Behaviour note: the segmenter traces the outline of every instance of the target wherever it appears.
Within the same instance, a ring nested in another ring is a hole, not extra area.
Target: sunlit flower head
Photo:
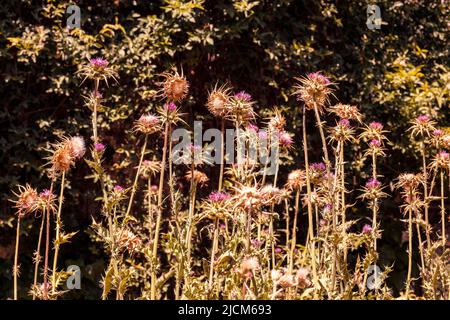
[[[207,104],[206,104],[209,111],[215,116],[221,118],[226,116],[228,112],[228,106],[230,99],[230,93],[231,89],[225,85],[218,87],[216,85],[212,92],[209,94]]]
[[[159,117],[151,114],[143,114],[135,123],[134,127],[134,131],[140,132],[146,134],[152,134],[160,131],[161,129],[161,121]]]
[[[306,77],[300,78],[295,78],[298,82],[294,87],[295,90],[294,93],[297,97],[297,100],[302,101],[305,103],[307,109],[312,109],[317,108],[320,112],[328,101],[329,96],[332,92],[331,85],[332,84],[328,77],[325,76],[318,72],[314,73],[309,73]]]
[[[18,186],[18,193],[14,192],[16,199],[11,201],[16,205],[14,206],[17,210],[18,217],[23,217],[28,214],[36,210],[38,206],[38,201],[39,199],[37,191],[28,184],[25,186]]]

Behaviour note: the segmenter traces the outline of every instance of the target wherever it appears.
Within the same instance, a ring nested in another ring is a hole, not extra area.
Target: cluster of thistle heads
[[[381,237],[379,203],[386,196],[377,167],[377,160],[384,157],[388,140],[382,122],[366,122],[357,106],[340,103],[330,105],[336,85],[326,76],[318,72],[297,78],[292,90],[305,115],[311,111],[322,136],[323,158],[314,163],[309,160],[307,134],[303,127],[303,160],[304,166],[294,169],[285,178],[277,174],[269,179],[261,165],[243,156],[245,161],[228,166],[220,177],[219,186],[198,201],[195,188],[208,186],[211,178],[201,169],[207,161],[201,157],[203,146],[191,146],[189,157],[199,159],[178,178],[171,164],[170,133],[177,125],[184,124],[181,104],[189,93],[189,84],[183,73],[163,72],[157,96],[165,100],[156,113],[144,113],[135,122],[133,130],[136,134],[155,135],[165,139],[161,158],[145,159],[146,145],[143,146],[134,184],[127,188],[109,183],[104,189],[103,216],[115,215],[108,228],[94,221],[94,228],[111,251],[111,265],[102,281],[105,287],[109,274],[112,288],[116,282],[117,297],[123,297],[116,279],[123,279],[122,269],[126,264],[123,254],[127,251],[133,260],[140,255],[152,256],[147,263],[152,271],[151,292],[142,296],[156,298],[159,289],[154,277],[159,273],[162,278],[176,275],[176,297],[229,298],[291,298],[306,297],[347,298],[355,292],[363,296],[367,294],[365,284],[368,266],[377,262],[376,240]],[[287,155],[295,146],[293,135],[286,130],[286,119],[278,108],[264,121],[264,129],[259,129],[253,96],[244,91],[234,92],[228,84],[213,86],[205,105],[213,116],[235,127],[248,139],[269,140],[269,133],[276,133],[276,142]],[[401,190],[407,211],[412,210],[419,218],[423,209],[430,204],[434,182],[429,181],[441,170],[448,175],[450,166],[449,152],[443,150],[450,148],[450,135],[437,128],[435,123],[428,115],[419,115],[411,124],[410,135],[435,148],[437,152],[418,174],[406,173],[399,176],[396,186]],[[344,153],[345,144],[365,142],[364,158],[371,160],[372,174],[357,192],[373,212],[372,221],[355,232],[349,228],[357,222],[347,219],[347,194],[353,191],[347,189]],[[105,147],[96,128],[96,112],[102,109],[103,97],[98,88],[100,83],[118,79],[118,72],[103,58],[93,58],[78,71],[82,78],[93,80],[96,89],[86,97],[86,104],[93,113],[94,134],[91,150],[93,160],[87,161],[102,181],[105,175],[101,160]],[[52,183],[66,174],[85,153],[86,147],[82,137],[64,138],[51,147],[47,168]],[[19,218],[38,210],[56,211],[56,197],[50,189],[39,192],[27,185],[20,186],[14,201]],[[205,257],[192,257],[191,252],[206,221],[212,243],[210,275],[204,275],[198,265]],[[140,191],[147,199],[149,216],[144,225],[138,223],[139,217],[130,218],[138,209],[132,210],[134,194],[139,190],[138,176],[149,181],[148,187]],[[297,243],[298,216],[304,209],[309,216],[306,244]],[[362,245],[368,252],[363,256],[358,256],[356,266],[348,266],[347,255]],[[178,246],[159,242],[159,231],[167,218],[165,241],[174,237],[178,239]],[[176,188],[179,179],[190,181],[190,192],[183,197]],[[328,126],[320,117],[326,112],[337,116],[334,125]],[[390,290],[386,286],[380,292],[382,298],[392,297]],[[168,255],[168,266],[164,266],[157,256]],[[424,231],[428,236],[432,228],[426,220]],[[202,289],[206,294],[193,295],[193,288]],[[180,250],[184,253],[174,257],[169,250]],[[126,214],[121,203],[129,199]],[[169,166],[171,177],[164,179]],[[424,184],[429,187],[419,197]],[[407,278],[407,296],[411,280]],[[231,265],[223,270],[223,262]],[[150,234],[143,234],[146,227]],[[152,254],[145,250],[153,248]],[[153,183],[159,179],[159,186]]]

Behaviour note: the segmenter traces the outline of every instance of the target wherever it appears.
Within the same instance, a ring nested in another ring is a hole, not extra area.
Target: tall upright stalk
[[[441,168],[440,175],[440,182],[441,202],[441,229],[442,245],[445,250],[446,242],[446,237],[445,222],[446,224],[445,217],[445,200],[444,195],[445,197],[444,186],[444,173],[442,169]]]
[[[221,144],[220,163],[220,171],[219,176],[218,191],[220,192],[222,189],[223,184],[224,166],[224,157],[225,149],[224,145],[225,141],[225,120],[223,119],[221,119]]]
[[[412,210],[408,210],[408,267],[406,285],[406,292],[405,294],[407,299],[408,299],[410,287],[411,280],[412,266],[412,250],[413,252],[412,243],[412,231],[413,233],[412,226]]]
[[[142,148],[138,166],[134,181],[133,183],[131,192],[127,208],[124,219],[125,221],[129,214],[130,213],[135,194],[136,193],[137,185],[140,174],[142,164],[146,149],[148,139],[148,135],[146,134]]]
[[[302,120],[303,132],[303,143],[305,163],[306,179],[307,193],[308,199],[307,203],[308,213],[308,231],[310,235],[310,250],[312,263],[313,275],[313,279],[315,287],[317,287],[318,283],[316,263],[315,250],[315,245],[313,240],[312,242],[313,236],[313,217],[311,199],[311,185],[309,173],[308,145],[307,141],[306,120],[306,110],[304,105],[303,108],[303,116]]]
[[[431,244],[430,232],[429,215],[428,194],[428,177],[426,161],[426,150],[424,141],[421,142],[422,165],[423,176],[424,184],[423,183],[424,189],[424,200],[425,222],[426,226],[425,230],[426,232],[427,246],[429,248]]]
[[[42,238],[45,221],[45,214],[46,208],[44,207],[42,215],[42,217],[39,234],[37,246],[35,254],[35,264],[34,275],[33,288],[36,289],[38,276],[39,266],[41,259],[40,253]],[[37,299],[36,298],[35,290],[33,290],[33,300]]]
[[[16,231],[16,233],[15,250],[14,263],[13,273],[14,277],[14,300],[17,300],[17,289],[18,289],[17,285],[17,281],[19,269],[18,262],[19,247],[20,233],[20,228],[21,216],[19,213],[18,215]]]
[[[295,208],[293,224],[292,229],[292,238],[290,251],[289,268],[289,274],[292,274],[293,270],[294,251],[296,246],[297,221],[299,208],[300,196],[300,190],[297,190],[295,198]]]
[[[46,301],[48,298],[48,276],[49,262],[50,240],[50,205],[48,201],[46,205],[46,209],[44,212],[46,216],[46,236],[44,262],[44,274],[43,278],[44,278],[43,282],[44,286],[43,291],[43,297]],[[55,178],[53,178],[51,183],[50,190],[50,195],[52,195]]]
[[[65,184],[65,171],[63,171],[61,181],[60,193],[59,198],[58,205],[58,209],[56,217],[56,231],[54,247],[54,257],[53,261],[52,280],[52,293],[55,294],[56,292],[56,273],[58,257],[59,252],[60,240],[60,234],[62,225],[61,224],[61,213],[63,200],[63,196]]]
[[[152,256],[152,260],[151,285],[151,299],[154,300],[156,299],[156,286],[157,278],[156,269],[157,251],[159,239],[159,232],[161,221],[162,213],[162,209],[163,191],[165,170],[167,155],[167,150],[169,135],[169,122],[166,122],[165,125],[164,138],[164,142],[162,155],[161,168],[159,183],[157,203],[157,218],[155,228],[155,234],[153,243]]]

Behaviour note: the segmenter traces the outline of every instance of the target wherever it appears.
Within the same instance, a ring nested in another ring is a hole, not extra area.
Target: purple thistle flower
[[[435,129],[437,130],[434,130],[432,134],[434,135],[432,136],[438,137],[442,136],[444,132],[440,129]]]
[[[108,66],[108,61],[105,59],[100,57],[96,57],[89,60],[90,64],[95,68],[106,68],[104,67]]]
[[[370,128],[375,130],[380,131],[383,129],[383,124],[379,122],[371,122],[369,125]]]
[[[375,189],[380,187],[381,186],[381,182],[376,179],[372,178],[370,179],[366,182],[365,187],[367,189]]]
[[[369,144],[372,147],[380,147],[381,145],[381,141],[377,139],[372,139]]]
[[[94,145],[94,149],[98,152],[103,152],[105,149],[105,145],[101,143],[95,143]]]
[[[444,160],[448,160],[450,158],[450,154],[448,152],[444,151],[440,151],[437,156],[438,156],[439,159]]]
[[[422,123],[420,124],[426,123],[430,120],[430,116],[428,115],[421,115],[417,117],[416,120],[417,122]]]
[[[276,247],[275,250],[276,253],[281,253],[283,251],[282,248],[278,247]]]
[[[244,91],[237,92],[234,96],[235,99],[240,100],[244,102],[249,102],[251,99],[252,98],[251,95]]]
[[[373,231],[372,227],[368,224],[365,224],[362,229],[362,233],[367,234],[371,233]]]
[[[324,85],[327,85],[331,83],[330,79],[327,77],[323,75],[319,72],[313,72],[315,73],[311,73],[307,74],[307,77],[312,80],[314,80]]]
[[[53,195],[50,191],[49,189],[44,189],[43,191],[39,193],[39,197],[42,199],[47,200],[51,200],[53,196]]]
[[[312,163],[310,166],[311,170],[316,171],[325,171],[326,169],[326,165],[322,162],[318,163]]]
[[[348,119],[342,119],[339,121],[339,125],[347,127],[350,127],[350,123]]]
[[[285,146],[289,146],[293,144],[293,140],[290,134],[284,131],[280,133],[279,134],[279,141],[280,145]]]
[[[170,102],[170,103],[164,105],[165,109],[171,112],[176,110],[177,108],[176,104],[174,102]]]
[[[222,201],[230,198],[230,195],[228,193],[222,192],[212,192],[209,196],[209,200],[211,200],[213,202],[220,202]]]
[[[123,192],[124,190],[124,188],[123,187],[119,185],[115,185],[114,187],[114,191],[117,192]]]

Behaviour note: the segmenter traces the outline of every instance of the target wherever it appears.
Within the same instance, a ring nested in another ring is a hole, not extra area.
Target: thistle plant
[[[91,170],[90,180],[100,188],[92,190],[100,204],[88,232],[94,244],[101,244],[107,263],[101,279],[102,299],[317,299],[394,299],[393,294],[386,281],[393,266],[375,272],[375,286],[370,286],[371,267],[381,263],[379,239],[383,236],[384,199],[399,192],[403,203],[400,207],[407,226],[407,274],[401,298],[415,299],[419,284],[426,299],[450,299],[446,229],[448,192],[444,185],[450,174],[450,136],[425,114],[412,120],[410,131],[413,141],[418,143],[421,161],[421,173],[401,173],[390,193],[388,179],[381,168],[390,144],[385,126],[378,122],[365,122],[364,115],[357,106],[336,102],[332,92],[337,89],[329,78],[320,73],[312,73],[297,79],[293,89],[301,114],[301,142],[296,141],[283,107],[273,108],[270,112],[258,114],[254,97],[244,91],[233,92],[229,85],[214,85],[204,103],[220,128],[219,165],[213,167],[210,145],[192,141],[181,150],[175,147],[173,132],[180,127],[189,127],[182,111],[189,95],[189,84],[182,71],[169,71],[162,74],[156,90],[155,110],[143,109],[129,127],[136,137],[132,142],[134,150],[127,150],[126,165],[109,168],[105,156],[112,150],[104,133],[98,130],[105,118],[97,116],[109,105],[106,92],[100,93],[100,84],[118,79],[118,72],[103,58],[93,58],[80,68],[79,75],[92,82],[93,90],[84,96],[92,125],[92,138],[88,147],[80,136],[62,138],[50,147],[47,168],[51,186],[39,193],[29,185],[19,186],[13,200],[17,216],[13,277],[14,299],[18,299],[19,255],[22,223],[25,217],[35,214],[39,231],[33,259],[34,275],[29,294],[35,299],[56,299],[63,294],[62,284],[69,274],[59,268],[61,245],[69,241],[76,232],[66,233],[63,227],[63,209],[77,205],[64,200],[71,168],[84,158]],[[307,119],[316,125],[321,147],[315,151]],[[419,278],[413,278],[416,233],[420,259]],[[226,149],[225,132],[226,127],[234,127],[233,151]],[[276,157],[273,163],[253,158],[252,149],[257,149],[262,158]],[[440,227],[432,226],[435,210],[440,216]],[[238,155],[235,163],[225,164],[232,152]],[[186,131],[186,139],[194,136],[195,131]],[[218,172],[217,185],[211,172]],[[87,148],[91,156],[84,157]],[[53,255],[50,245],[53,239]]]

